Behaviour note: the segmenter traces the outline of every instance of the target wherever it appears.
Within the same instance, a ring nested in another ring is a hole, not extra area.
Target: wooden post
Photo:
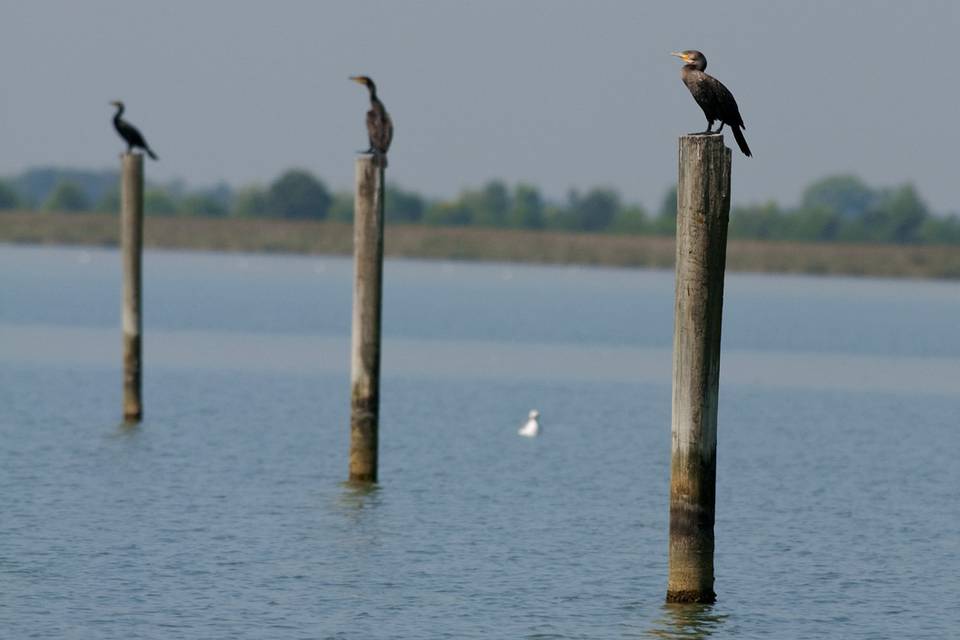
[[[672,433],[670,501],[668,602],[715,602],[713,567],[716,463],[716,437],[723,291],[727,233],[730,199],[731,151],[725,147],[722,135],[687,135],[680,138],[676,255],[675,322],[673,356]]]
[[[381,311],[384,217],[384,170],[374,155],[360,155],[356,161],[356,184],[354,226],[354,251],[355,275],[352,326],[351,381],[351,430],[349,464],[349,480],[359,482],[376,482],[378,474],[378,438]]]
[[[125,422],[139,422],[142,417],[141,385],[142,364],[141,359],[142,349],[141,334],[142,326],[141,309],[142,293],[141,284],[143,209],[143,155],[125,152],[122,157],[121,198],[121,245],[123,274],[122,295],[123,372],[123,413]]]

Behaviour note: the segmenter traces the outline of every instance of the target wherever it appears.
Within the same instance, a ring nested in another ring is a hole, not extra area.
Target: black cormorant
[[[682,79],[696,101],[703,111],[709,125],[704,133],[710,133],[714,122],[720,121],[720,127],[715,133],[721,133],[724,124],[729,124],[739,147],[748,158],[752,155],[741,130],[745,127],[736,102],[732,94],[720,81],[705,73],[707,61],[703,53],[695,50],[687,50],[680,52],[670,53],[687,63],[682,67]]]
[[[366,86],[369,91],[371,107],[366,116],[366,122],[370,147],[367,153],[372,153],[381,160],[383,168],[387,166],[386,155],[393,137],[393,123],[383,104],[377,96],[375,83],[368,76],[351,76],[350,80]]]
[[[158,158],[148,145],[140,132],[132,125],[121,118],[125,108],[123,101],[112,101],[110,104],[118,109],[113,119],[114,126],[119,135],[124,139],[128,146],[127,153],[131,152],[134,147],[140,147],[154,160],[158,160]]]

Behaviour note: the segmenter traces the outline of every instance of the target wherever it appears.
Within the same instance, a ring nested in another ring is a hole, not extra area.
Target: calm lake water
[[[960,283],[734,275],[727,278],[718,437],[717,604],[711,607],[665,606],[673,272],[404,261],[386,263],[380,487],[366,492],[345,486],[348,439],[348,354],[352,268],[349,259],[148,252],[145,257],[145,422],[134,430],[120,428],[119,255],[113,250],[0,248],[0,637],[132,640],[136,638],[946,638],[960,635]],[[516,430],[532,407],[541,411],[545,435],[533,441],[517,437]]]

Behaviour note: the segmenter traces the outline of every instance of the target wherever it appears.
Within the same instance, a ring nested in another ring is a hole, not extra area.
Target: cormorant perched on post
[[[110,104],[118,109],[113,119],[114,126],[119,135],[124,139],[128,146],[127,153],[131,152],[134,147],[141,147],[154,161],[159,159],[149,147],[142,135],[134,126],[121,118],[125,108],[123,101],[112,101]]]
[[[366,122],[370,147],[367,152],[372,153],[380,159],[383,167],[387,166],[386,154],[392,141],[393,133],[393,123],[383,104],[377,96],[375,83],[368,76],[351,76],[350,80],[366,86],[369,91],[371,107],[366,116]]]
[[[732,94],[720,81],[705,73],[707,61],[703,53],[695,50],[687,50],[680,52],[672,52],[671,55],[678,57],[686,63],[682,69],[682,79],[696,101],[703,111],[709,125],[704,133],[721,133],[724,124],[728,124],[731,128],[737,143],[743,153],[748,157],[752,155],[741,130],[745,127],[736,102]],[[720,128],[715,132],[711,131],[714,122],[720,120]]]

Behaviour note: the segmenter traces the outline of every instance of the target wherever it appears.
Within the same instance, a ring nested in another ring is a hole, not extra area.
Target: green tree
[[[429,206],[424,216],[424,223],[435,225],[458,226],[465,226],[471,224],[472,220],[472,212],[458,200],[454,201],[435,202]]]
[[[332,198],[323,183],[307,171],[296,169],[286,171],[270,185],[267,196],[267,203],[269,215],[276,217],[298,219],[323,219],[327,217],[328,211]]]
[[[675,184],[667,190],[662,200],[659,208],[657,218],[653,221],[652,230],[659,235],[674,235],[676,231],[677,199],[677,188]]]
[[[199,193],[188,195],[181,200],[178,207],[179,213],[189,216],[220,217],[225,217],[228,213],[228,208],[220,199],[210,194]]]
[[[572,190],[568,193],[567,204],[557,221],[561,228],[583,231],[597,231],[605,229],[609,226],[620,208],[620,202],[619,195],[611,189],[605,188],[594,188],[582,197],[577,190]]]
[[[647,212],[641,204],[621,207],[611,223],[609,230],[616,233],[642,234],[648,232],[650,226]]]
[[[569,191],[566,203],[546,202],[543,209],[544,227],[548,229],[571,230],[575,230],[575,219],[570,206],[570,202],[575,198],[580,197]]]
[[[528,184],[520,183],[515,186],[513,192],[511,200],[511,207],[508,217],[510,227],[529,229],[541,229],[544,225],[544,202],[537,188]]]
[[[98,201],[104,193],[118,184],[119,174],[116,170],[94,171],[82,170],[59,167],[40,167],[28,169],[12,180],[23,205],[39,203],[45,203],[56,188],[60,182],[69,182],[79,187],[83,192],[90,203]]]
[[[234,194],[231,210],[234,216],[248,218],[266,216],[268,207],[267,198],[267,192],[262,187],[255,185],[250,185],[242,188]]]
[[[803,241],[836,241],[843,233],[843,229],[851,223],[843,218],[842,214],[834,210],[823,207],[817,207],[798,211],[781,219],[780,224],[781,228],[786,228],[785,233],[781,233],[778,239],[787,239]],[[772,202],[768,207],[778,208]]]
[[[49,196],[44,204],[43,209],[50,211],[76,212],[88,210],[91,206],[85,193],[80,186],[70,181],[60,181]]]
[[[549,229],[568,230],[576,230],[576,221],[574,209],[578,204],[581,196],[577,190],[571,188],[563,202],[547,202],[543,208],[544,220],[544,226]]]
[[[387,184],[385,192],[385,216],[387,222],[410,223],[420,222],[423,218],[427,206],[423,197],[414,192],[404,190],[395,184]]]
[[[113,188],[105,192],[101,198],[98,201],[94,208],[95,211],[103,213],[118,213],[120,210],[120,195],[118,187],[113,187]]]
[[[675,221],[677,213],[677,202],[678,198],[677,193],[677,186],[675,184],[665,192],[658,210],[658,217],[668,217]]]
[[[759,205],[739,206],[734,208],[730,215],[729,230],[730,237],[739,238],[764,239],[784,239],[784,217],[775,203],[771,202],[765,205]]]
[[[21,201],[19,196],[12,186],[5,180],[0,180],[0,210],[7,210],[16,209],[21,206]]]
[[[471,191],[465,191],[460,198],[461,205],[470,210],[473,224],[495,227],[506,227],[507,218],[511,207],[510,194],[505,184],[501,181],[489,181],[481,190]]]
[[[156,188],[149,188],[144,191],[144,212],[146,215],[169,216],[175,215],[178,209],[177,202],[164,189]]]
[[[960,244],[960,218],[956,214],[944,217],[930,216],[926,219],[918,230],[917,235],[918,241],[928,244]]]
[[[344,191],[335,193],[333,196],[332,202],[328,210],[328,215],[329,219],[342,222],[352,222],[354,213],[354,199],[351,193]]]
[[[920,230],[929,213],[926,205],[920,198],[913,186],[908,184],[898,188],[882,190],[876,193],[874,205],[861,216],[846,225],[841,236],[843,240],[858,241],[905,243],[917,242],[920,238]]]
[[[866,213],[873,205],[876,199],[876,193],[856,176],[844,174],[827,177],[814,182],[805,189],[801,198],[800,209],[824,209],[835,212],[845,217],[859,217]]]
[[[900,243],[911,243],[918,241],[918,232],[929,215],[929,209],[923,201],[912,184],[906,184],[884,194],[878,207],[882,214],[887,239]]]

